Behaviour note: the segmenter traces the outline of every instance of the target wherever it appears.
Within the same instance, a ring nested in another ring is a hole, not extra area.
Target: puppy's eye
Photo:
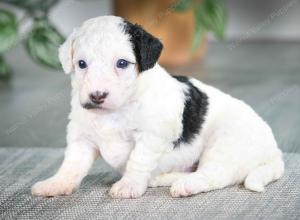
[[[85,61],[83,60],[79,60],[78,63],[78,65],[80,69],[84,69],[87,68],[87,65]]]
[[[119,59],[116,64],[117,68],[125,69],[129,64],[129,62],[123,59]]]

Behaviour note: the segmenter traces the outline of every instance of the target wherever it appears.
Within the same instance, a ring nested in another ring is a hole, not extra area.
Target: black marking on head
[[[153,36],[149,33],[144,30],[141,26],[137,24],[133,24],[127,21],[124,21],[125,24],[124,28],[126,33],[130,35],[130,39],[133,45],[133,48],[140,72],[147,70],[153,67],[158,60],[160,55],[163,48],[163,46],[159,39]]]
[[[183,76],[172,76],[177,80],[187,85],[188,89],[185,93],[185,104],[182,119],[183,129],[181,135],[177,140],[173,142],[174,148],[178,147],[182,143],[190,143],[195,136],[195,135],[199,133],[205,120],[206,115],[208,106],[208,96],[193,85],[187,77]]]

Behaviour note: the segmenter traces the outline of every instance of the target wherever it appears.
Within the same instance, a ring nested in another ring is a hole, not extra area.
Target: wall
[[[249,40],[300,40],[300,0],[225,0],[226,5],[230,15],[227,30],[227,39],[232,40],[236,39]],[[63,0],[51,11],[50,18],[58,27],[63,34],[68,34],[72,31],[73,27],[77,26],[85,20],[92,17],[107,14],[111,14],[113,10],[113,0]],[[18,12],[18,16],[22,16],[22,12]],[[3,6],[0,2],[0,7]]]
[[[232,40],[232,39],[245,38],[244,40],[264,40],[268,39],[275,40],[300,40],[300,0],[225,0],[230,15],[229,18],[227,32],[227,39]],[[74,0],[63,0],[53,11],[51,15],[53,19],[61,28],[64,32],[68,33],[71,31],[71,27],[78,25],[87,18],[105,14],[110,14],[113,8],[112,1],[106,0],[88,0],[84,1]]]

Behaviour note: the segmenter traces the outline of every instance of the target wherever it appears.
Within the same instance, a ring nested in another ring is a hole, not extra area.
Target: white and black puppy
[[[87,174],[95,159],[100,156],[113,167],[123,174],[121,179],[112,186],[109,193],[113,198],[135,198],[144,194],[147,187],[171,186],[171,196],[176,197],[186,196],[217,189],[243,182],[246,188],[258,192],[264,191],[264,186],[282,176],[284,171],[282,156],[270,128],[247,104],[195,79],[179,76],[175,77],[166,72],[157,62],[163,47],[162,43],[138,25],[134,25],[119,17],[111,16],[103,16],[86,21],[81,27],[73,32],[59,50],[59,55],[64,71],[72,74],[72,95],[70,119],[67,131],[67,146],[63,163],[57,173],[52,177],[33,186],[32,195],[47,196],[69,195],[76,189]]]

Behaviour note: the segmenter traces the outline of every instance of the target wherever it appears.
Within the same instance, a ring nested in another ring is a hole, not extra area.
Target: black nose
[[[101,104],[103,103],[105,98],[107,97],[108,93],[106,92],[100,93],[102,92],[97,91],[95,92],[90,94],[90,98],[93,103],[97,104]]]

